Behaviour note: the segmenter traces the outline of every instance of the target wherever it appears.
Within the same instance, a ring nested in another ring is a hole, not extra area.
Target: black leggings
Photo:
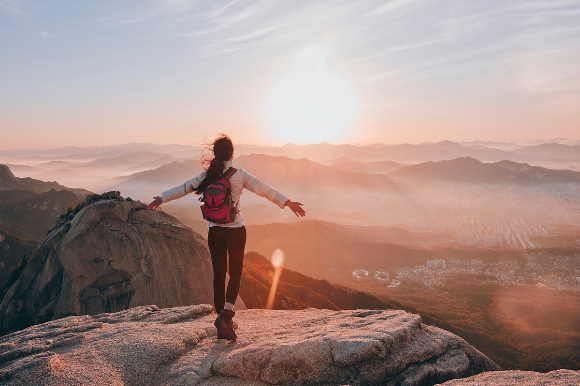
[[[214,276],[214,303],[216,311],[219,314],[223,308],[226,301],[234,305],[238,295],[242,273],[244,253],[246,240],[246,227],[230,228],[217,226],[209,227],[208,236],[208,244],[212,261]],[[229,271],[229,281],[226,296],[225,285],[226,271]],[[229,270],[227,266],[228,258],[229,253]]]

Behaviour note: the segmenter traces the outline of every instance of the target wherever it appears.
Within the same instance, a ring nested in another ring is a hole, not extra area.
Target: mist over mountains
[[[234,167],[242,168],[276,189],[293,193],[303,192],[318,193],[333,191],[336,195],[343,191],[363,191],[371,189],[375,192],[380,192],[384,194],[405,194],[405,186],[397,183],[392,179],[383,175],[358,173],[320,164],[305,158],[295,159],[279,156],[275,157],[262,154],[240,155],[234,159]],[[141,199],[155,196],[196,176],[203,171],[199,161],[188,160],[183,162],[176,161],[158,168],[115,179],[93,186],[94,190],[119,190],[130,196]]]
[[[66,187],[56,182],[48,182],[35,179],[29,177],[21,178],[15,177],[14,175],[8,166],[0,164],[0,190],[11,190],[16,189],[30,191],[36,193],[43,193],[54,189],[58,191],[67,190],[79,195],[83,195],[90,194],[90,191],[83,189],[75,189]]]
[[[461,219],[476,213],[487,221],[515,210],[525,218],[567,218],[574,215],[560,202],[562,197],[573,193],[578,174],[576,169],[580,163],[577,144],[574,140],[554,139],[552,143],[537,143],[478,141],[467,143],[444,141],[436,143],[389,145],[379,144],[362,146],[327,144],[270,146],[236,145],[234,166],[244,169],[293,199],[309,206],[309,216],[323,220],[355,225],[380,225],[405,224],[415,227],[435,221],[448,230]],[[203,146],[161,145],[132,143],[118,146],[84,148],[72,147],[39,151],[27,150],[1,151],[0,162],[7,162],[16,175],[57,181],[65,186],[79,186],[94,192],[118,190],[125,196],[147,202],[164,191],[185,182],[203,171],[199,162]],[[264,224],[275,221],[291,221],[293,216],[281,213],[258,197],[248,194],[242,197],[242,203],[249,220]],[[193,195],[165,205],[166,210],[194,214],[199,203]],[[488,192],[468,185],[511,186],[510,200],[496,189]],[[462,187],[452,190],[440,190],[435,183],[458,184]],[[531,186],[541,189],[551,189],[553,193],[523,191]],[[520,209],[514,209],[526,200],[530,201]],[[538,199],[533,202],[529,193]]]
[[[339,162],[329,161],[324,163],[333,167],[348,171],[357,173],[380,174],[384,174],[386,175],[401,168],[403,164],[391,161],[360,162],[354,161],[349,159],[345,158],[338,158]]]
[[[471,157],[483,162],[497,162],[505,160],[550,168],[575,170],[580,167],[580,149],[577,141],[554,138],[554,142],[527,145],[520,142],[507,142],[477,141],[465,143],[446,141],[435,143],[389,145],[381,144],[360,146],[347,144],[341,145],[334,145],[327,143],[304,145],[287,144],[283,146],[236,145],[235,153],[236,157],[253,154],[258,154],[296,159],[306,159],[325,164],[334,164],[338,168],[349,171],[373,174],[386,174],[395,171],[397,164],[414,164],[423,162],[449,160],[464,157]],[[139,172],[161,167],[175,161],[199,160],[205,146],[167,145],[159,145],[146,143],[131,143],[115,146],[69,147],[41,150],[31,149],[9,150],[0,150],[0,162],[8,165],[14,174],[20,177],[29,177],[44,180],[55,180],[66,186],[79,186],[89,189],[106,185],[106,181],[119,177],[126,177]]]
[[[422,163],[408,166],[403,166],[388,175],[401,181],[424,183],[439,181],[459,183],[492,184],[537,184],[580,183],[580,173],[568,170],[554,170],[505,160],[493,163],[483,163],[476,159],[469,157],[462,157],[454,160]]]

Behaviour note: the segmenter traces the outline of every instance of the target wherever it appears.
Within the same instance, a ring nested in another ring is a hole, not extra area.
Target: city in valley
[[[487,275],[486,281],[498,283],[505,286],[510,285],[534,285],[539,287],[580,292],[580,254],[576,253],[566,256],[559,255],[545,251],[523,253],[522,259],[515,262],[507,261],[485,264],[480,259],[462,260],[451,258],[447,260],[437,260],[427,261],[427,265],[396,268],[393,272],[371,271],[360,269],[353,272],[353,278],[358,281],[374,281],[378,284],[388,286],[388,288],[399,288],[404,281],[408,284],[419,284],[436,291],[443,286],[451,273],[460,273],[483,274]]]

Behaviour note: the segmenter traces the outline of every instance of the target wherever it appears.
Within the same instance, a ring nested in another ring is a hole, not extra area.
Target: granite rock
[[[116,193],[87,201],[61,218],[47,236],[24,261],[25,265],[18,279],[4,290],[0,308],[0,335],[15,331],[36,324],[72,315],[93,315],[105,312],[115,312],[142,305],[155,304],[161,308],[208,303],[213,303],[213,271],[206,239],[181,223],[175,218],[161,211],[150,211],[142,202],[125,200]],[[238,307],[243,309],[243,304],[238,300]]]
[[[455,335],[440,329],[422,324],[420,316],[397,310],[374,311],[364,310],[336,311],[312,309],[296,311],[244,310],[236,312],[238,341],[234,342],[216,338],[215,316],[210,305],[160,309],[155,306],[142,306],[116,313],[91,316],[73,316],[34,326],[0,338],[0,385],[7,385],[217,385],[267,385],[271,384],[306,385],[429,385],[460,377],[465,377],[487,371],[501,370],[496,364]]]

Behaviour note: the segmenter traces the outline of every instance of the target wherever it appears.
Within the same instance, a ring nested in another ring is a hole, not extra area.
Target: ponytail
[[[194,191],[195,194],[201,194],[212,183],[218,180],[224,171],[226,162],[232,158],[234,151],[233,143],[229,137],[224,134],[220,134],[213,143],[210,143],[206,149],[212,153],[213,157],[210,155],[206,156],[203,151],[201,158],[202,165],[206,170],[206,174],[203,180]]]

